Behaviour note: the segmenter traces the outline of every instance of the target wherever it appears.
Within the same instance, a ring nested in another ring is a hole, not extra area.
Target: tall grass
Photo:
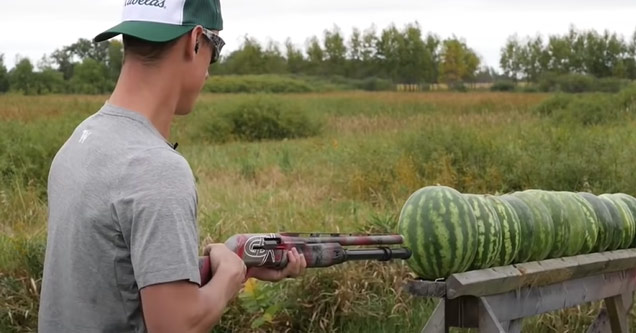
[[[268,105],[286,104],[303,113],[297,118],[322,124],[321,130],[302,137],[273,136],[250,142],[237,135],[214,141],[215,120],[238,109],[253,97],[248,95],[203,95],[192,115],[177,118],[170,140],[180,142],[178,150],[187,158],[195,174],[199,196],[199,222],[201,242],[223,241],[234,233],[291,231],[356,232],[393,232],[400,209],[410,193],[429,184],[446,184],[464,192],[491,193],[536,188],[576,191],[636,193],[636,180],[631,176],[636,157],[631,111],[616,113],[620,120],[587,124],[558,118],[559,112],[536,112],[551,95],[506,93],[386,93],[341,92],[282,95]],[[35,331],[39,286],[46,233],[46,178],[52,157],[80,120],[97,111],[107,96],[54,96],[38,97],[0,96],[0,311],[0,332]],[[385,263],[350,263],[326,269],[312,269],[301,279],[274,284],[250,281],[244,292],[231,305],[215,332],[252,332],[418,332],[435,306],[434,300],[412,298],[402,290],[403,283],[412,277],[403,262]],[[580,331],[598,311],[598,303],[527,319],[523,331]],[[624,93],[603,98],[622,101],[622,110],[631,110],[633,95]],[[568,107],[567,103],[545,102]]]

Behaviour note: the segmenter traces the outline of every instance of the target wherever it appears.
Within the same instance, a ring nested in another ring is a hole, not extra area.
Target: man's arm
[[[220,319],[227,305],[238,293],[242,287],[245,280],[246,268],[241,259],[223,245],[219,244],[213,247],[210,255],[211,265],[215,273],[212,279],[204,286],[200,288],[197,284],[186,281],[178,281],[153,285],[141,289],[142,308],[147,329],[150,333],[175,332],[208,332]]]

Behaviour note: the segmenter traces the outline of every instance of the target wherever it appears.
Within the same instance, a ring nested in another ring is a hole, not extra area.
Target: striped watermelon
[[[585,214],[573,193],[562,191],[560,192],[548,192],[560,203],[563,208],[563,218],[557,233],[558,244],[563,244],[560,251],[552,251],[553,258],[564,256],[574,256],[580,253],[586,241],[585,234]],[[596,236],[593,241],[596,242]]]
[[[601,252],[607,250],[610,246],[611,240],[614,236],[616,222],[613,220],[609,210],[602,200],[592,193],[582,192],[576,193],[589,203],[593,208],[598,220],[599,227],[598,228],[598,235],[596,245],[592,250],[594,252]]]
[[[505,201],[498,197],[490,195],[486,195],[485,197],[497,215],[500,223],[502,234],[502,243],[499,256],[493,265],[498,266],[508,265],[512,263],[517,256],[520,248],[521,236],[520,228],[521,229],[519,218],[513,208]]]
[[[633,222],[629,226],[632,230],[628,230],[628,234],[632,234],[632,241],[628,247],[635,247],[636,245],[636,206],[636,198],[624,193],[616,193],[611,195],[613,198],[621,200],[626,204],[629,209],[630,214],[631,212]]]
[[[482,196],[471,194],[465,194],[464,196],[471,207],[476,220],[478,233],[477,234],[477,250],[476,255],[472,264],[469,268],[471,270],[491,267],[499,255],[501,247],[502,237],[501,229],[499,219],[491,206]]]
[[[616,250],[620,248],[622,243],[625,230],[623,227],[623,219],[621,211],[617,205],[609,197],[602,195],[597,196],[605,205],[609,212],[613,222],[613,227],[614,231],[610,240],[607,250],[611,251]]]
[[[535,261],[542,260],[548,257],[554,246],[554,226],[552,221],[552,217],[548,208],[541,200],[539,197],[542,191],[534,190],[525,190],[527,191],[513,193],[513,195],[527,204],[531,211],[533,216],[533,222],[532,247],[530,256],[527,261]]]
[[[402,208],[398,224],[398,231],[404,238],[404,245],[412,250],[412,257],[406,262],[412,270],[420,277],[431,280],[447,277],[452,274],[466,271],[473,262],[477,249],[477,224],[470,205],[461,193],[449,187],[441,186],[428,186],[418,190],[410,196]]]
[[[579,250],[582,245],[583,239],[571,240],[574,244],[568,244],[569,236],[568,238],[569,228],[566,222],[566,206],[554,192],[534,189],[525,191],[522,193],[527,193],[540,200],[548,210],[551,216],[552,226],[546,226],[546,230],[551,230],[552,238],[546,241],[551,245],[551,249],[547,256],[536,260],[542,260],[548,258],[557,258],[562,256],[566,252],[571,253],[573,248]]]
[[[621,200],[611,194],[602,194],[598,197],[604,198],[611,202],[617,209],[619,213],[620,231],[620,242],[619,249],[624,249],[628,248],[631,244],[633,239],[633,228],[634,220],[632,216],[628,206]]]
[[[599,229],[599,222],[593,207],[585,199],[573,192],[562,192],[566,197],[570,197],[576,204],[575,210],[580,212],[583,218],[581,220],[577,220],[578,223],[573,224],[571,218],[569,222],[571,227],[570,232],[570,237],[579,237],[577,235],[582,232],[584,241],[580,250],[577,254],[586,254],[592,252],[597,244]],[[582,230],[576,230],[575,227],[582,227]]]
[[[509,194],[500,196],[500,198],[508,203],[515,211],[520,221],[520,231],[521,235],[519,251],[513,262],[517,263],[521,263],[529,261],[534,252],[540,252],[535,248],[541,245],[533,241],[535,224],[534,215],[531,209],[524,201],[517,197]]]

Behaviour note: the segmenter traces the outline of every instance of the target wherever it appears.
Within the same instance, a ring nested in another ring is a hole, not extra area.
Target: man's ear
[[[199,50],[199,42],[201,38],[202,32],[202,28],[199,26],[197,26],[188,34],[186,44],[186,51],[185,55],[188,60],[194,60]]]

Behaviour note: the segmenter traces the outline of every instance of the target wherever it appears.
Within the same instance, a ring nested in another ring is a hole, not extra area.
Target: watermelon
[[[628,230],[628,234],[632,235],[632,241],[629,247],[635,247],[636,245],[635,232],[636,234],[636,198],[624,193],[616,193],[611,196],[623,201],[628,207],[630,212],[635,223],[631,223],[629,226],[631,230]]]
[[[533,253],[541,251],[535,248],[540,244],[535,243],[533,239],[534,235],[534,228],[535,224],[533,211],[531,209],[524,201],[517,197],[509,194],[500,196],[500,198],[508,203],[513,208],[520,220],[520,234],[522,235],[520,241],[520,248],[518,253],[513,262],[517,263],[521,263],[529,261]]]
[[[583,219],[575,221],[569,220],[570,226],[570,237],[580,237],[575,235],[583,234],[583,243],[581,249],[576,254],[586,254],[592,252],[596,246],[598,238],[599,222],[593,207],[585,199],[573,192],[560,192],[566,197],[568,197],[575,201],[575,210],[579,212]],[[583,229],[579,230],[575,229],[575,227],[580,227]]]
[[[592,250],[594,252],[601,252],[607,250],[610,246],[611,240],[614,236],[616,222],[613,220],[609,210],[602,200],[592,193],[582,192],[576,193],[589,203],[592,207],[598,220],[598,235],[596,244]]]
[[[470,270],[487,268],[491,266],[499,256],[501,247],[502,237],[501,229],[499,219],[491,206],[482,196],[471,194],[465,194],[464,196],[470,205],[476,220],[478,233],[477,234],[477,250],[476,255],[472,264],[469,268]]]
[[[542,191],[536,190],[525,190],[527,191],[516,192],[512,194],[527,204],[531,211],[533,216],[533,222],[532,247],[531,254],[527,261],[536,261],[546,259],[552,251],[556,244],[554,244],[554,227],[550,211],[540,198]],[[525,235],[522,237],[530,237]]]
[[[552,225],[544,226],[544,232],[552,235],[551,240],[549,237],[546,241],[551,247],[550,251],[547,256],[536,260],[542,260],[548,258],[557,258],[563,256],[565,252],[572,253],[573,247],[578,251],[582,245],[583,239],[573,240],[569,238],[569,226],[566,222],[566,209],[567,205],[563,203],[560,197],[554,192],[534,189],[522,191],[532,197],[539,200],[547,209],[551,217]],[[568,240],[572,241],[572,244],[568,244]]]
[[[499,256],[492,265],[497,266],[510,265],[517,256],[520,248],[521,236],[521,227],[519,218],[512,206],[497,196],[487,195],[485,197],[488,201],[499,219],[502,235],[502,242]]]
[[[613,222],[612,225],[613,229],[607,250],[612,251],[620,248],[623,239],[623,235],[625,231],[623,227],[623,219],[621,215],[621,212],[615,203],[609,198],[606,196],[600,195],[596,197],[598,197],[603,203],[607,208]]]
[[[618,220],[620,224],[619,233],[620,242],[619,249],[624,249],[628,248],[631,244],[633,240],[634,236],[633,231],[634,219],[630,211],[628,206],[620,199],[616,197],[611,194],[602,194],[598,196],[607,200],[613,204],[617,209],[619,213],[619,218]]]
[[[401,211],[398,223],[398,231],[404,238],[404,245],[412,250],[412,257],[406,261],[408,265],[415,274],[424,279],[433,280],[447,277],[452,274],[466,271],[474,260],[477,250],[477,224],[470,205],[461,193],[449,187],[443,186],[427,186],[416,191],[408,198]]]

